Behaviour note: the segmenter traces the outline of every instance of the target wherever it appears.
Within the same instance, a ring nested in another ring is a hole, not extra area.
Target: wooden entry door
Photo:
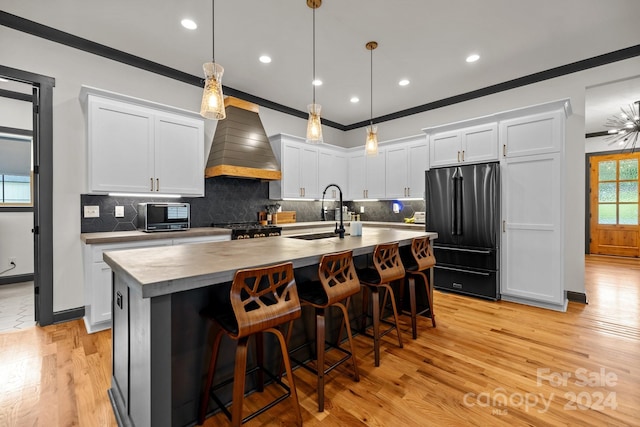
[[[591,214],[590,223],[590,253],[595,254],[640,257],[639,194],[639,171],[640,153],[628,153],[597,156],[592,157],[590,163],[590,210]]]

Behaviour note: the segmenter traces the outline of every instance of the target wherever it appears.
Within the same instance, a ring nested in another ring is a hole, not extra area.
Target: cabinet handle
[[[507,232],[506,231],[506,222],[504,219],[502,222],[503,233]]]
[[[503,144],[503,157],[506,157],[506,144]]]
[[[156,178],[156,191],[159,191],[159,178]]]
[[[457,161],[460,162],[460,151],[458,151],[457,154]]]
[[[463,149],[462,154],[462,162],[464,162],[464,158],[465,152]]]
[[[410,192],[410,187],[407,187],[407,197],[411,197]]]
[[[154,184],[152,176],[150,179],[150,191],[154,191]]]

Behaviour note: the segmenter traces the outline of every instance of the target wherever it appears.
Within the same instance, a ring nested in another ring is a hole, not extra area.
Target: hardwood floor
[[[316,412],[315,377],[305,370],[299,369],[294,374],[306,426],[429,426],[511,426],[532,425],[629,426],[640,425],[640,260],[586,256],[586,286],[589,304],[570,303],[566,314],[505,302],[489,302],[435,291],[434,295],[438,326],[432,329],[429,319],[421,319],[418,340],[411,340],[409,322],[403,324],[405,348],[399,349],[392,333],[382,340],[381,367],[374,368],[371,339],[356,336],[361,381],[357,384],[350,379],[348,364],[327,375],[325,393],[325,413]],[[0,426],[113,426],[115,422],[106,392],[110,383],[110,330],[87,336],[81,320],[47,327],[0,334]],[[250,422],[248,426],[292,425],[295,418],[287,401],[278,405]],[[224,426],[230,423],[220,414],[206,420],[205,426]],[[260,394],[248,397],[248,403],[259,404]]]

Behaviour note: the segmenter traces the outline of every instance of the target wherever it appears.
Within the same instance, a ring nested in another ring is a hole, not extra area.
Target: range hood
[[[226,119],[218,122],[205,170],[205,177],[225,176],[266,180],[281,180],[280,168],[258,114],[258,105],[232,97],[225,97]]]

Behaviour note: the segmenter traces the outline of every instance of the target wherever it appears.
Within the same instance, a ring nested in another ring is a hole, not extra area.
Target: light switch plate
[[[116,218],[120,218],[124,217],[124,206],[115,206],[115,216]]]
[[[95,218],[99,217],[99,206],[91,206],[87,205],[89,206],[84,206],[84,218]]]

